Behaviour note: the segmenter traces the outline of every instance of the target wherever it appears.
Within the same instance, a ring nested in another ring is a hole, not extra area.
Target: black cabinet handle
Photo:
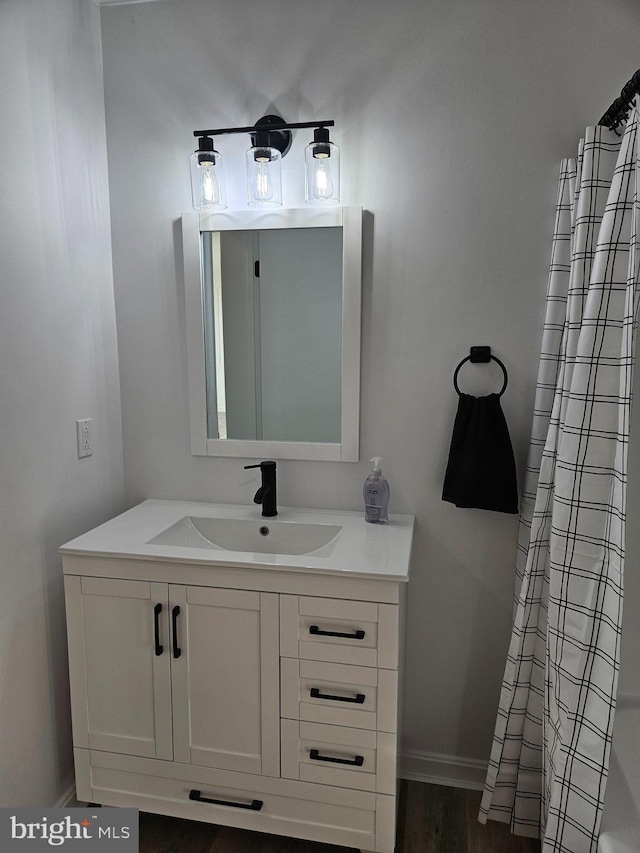
[[[314,635],[338,637],[361,640],[365,638],[365,630],[359,629],[352,633],[337,632],[321,630],[317,625],[311,625],[309,628],[309,634]]]
[[[318,749],[311,749],[309,755],[310,759],[313,760],[329,762],[359,767],[363,765],[364,761],[364,756],[356,755],[354,759],[344,759],[333,757],[320,755]]]
[[[355,697],[347,697],[321,693],[318,688],[311,688],[310,693],[311,698],[316,698],[335,701],[339,701],[358,704],[363,704],[366,698],[364,694],[357,693]]]
[[[263,806],[263,801],[255,799],[250,802],[252,803],[240,803],[203,797],[200,790],[192,789],[189,793],[189,800],[225,806],[256,811],[260,811]]]
[[[175,605],[172,610],[172,631],[173,657],[178,659],[181,655],[181,650],[178,645],[177,636],[177,619],[180,612],[180,606]]]
[[[159,616],[163,608],[162,603],[157,603],[154,608],[154,635],[155,651],[155,655],[158,656],[162,655],[164,649],[162,645],[159,640]]]

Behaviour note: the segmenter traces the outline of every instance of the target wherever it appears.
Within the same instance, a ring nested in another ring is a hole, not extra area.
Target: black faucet
[[[260,468],[262,479],[261,487],[257,491],[254,497],[254,503],[258,504],[262,504],[262,516],[267,517],[272,517],[277,515],[276,489],[276,461],[268,460],[255,465],[250,465],[244,466],[245,469]]]

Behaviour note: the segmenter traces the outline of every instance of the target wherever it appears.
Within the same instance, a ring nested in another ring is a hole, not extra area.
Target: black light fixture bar
[[[334,120],[318,121],[293,123],[283,122],[278,124],[274,123],[267,126],[262,127],[254,125],[246,127],[224,128],[192,131],[195,137],[211,136],[227,134],[244,133],[254,133],[259,130],[273,131],[298,129],[305,128],[312,128],[331,127],[335,125]]]

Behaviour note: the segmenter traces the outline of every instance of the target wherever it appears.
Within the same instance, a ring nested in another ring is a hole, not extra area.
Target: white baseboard
[[[74,781],[54,805],[55,808],[70,808],[77,807],[79,804],[76,798],[76,790],[75,783]]]
[[[400,757],[400,775],[404,779],[472,790],[483,790],[487,769],[487,762],[474,759],[465,758],[417,750],[409,750],[403,752]]]

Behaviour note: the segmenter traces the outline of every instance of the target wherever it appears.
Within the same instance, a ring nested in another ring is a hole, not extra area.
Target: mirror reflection
[[[202,290],[204,309],[207,438],[324,443],[340,443],[341,437],[343,291],[343,227],[307,227],[254,230],[204,231],[201,236]]]

